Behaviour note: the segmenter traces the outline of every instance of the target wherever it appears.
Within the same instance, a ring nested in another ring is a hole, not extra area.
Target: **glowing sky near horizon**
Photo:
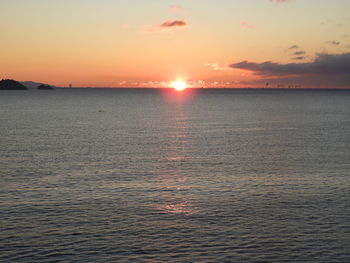
[[[70,82],[75,86],[118,86],[124,83],[141,83],[169,81],[179,78],[190,81],[243,83],[263,78],[255,72],[231,68],[227,65],[244,61],[251,61],[257,63],[268,61],[279,63],[305,63],[313,61],[318,53],[343,54],[350,52],[350,0],[299,0],[283,1],[257,0],[93,0],[0,0],[0,78],[11,78],[19,80],[30,80],[62,86],[67,86]]]

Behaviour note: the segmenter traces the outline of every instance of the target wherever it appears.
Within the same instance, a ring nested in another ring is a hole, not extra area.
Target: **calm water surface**
[[[350,262],[350,91],[302,90],[203,90],[181,93],[147,90],[74,89],[49,91],[0,91],[0,262],[301,262]]]

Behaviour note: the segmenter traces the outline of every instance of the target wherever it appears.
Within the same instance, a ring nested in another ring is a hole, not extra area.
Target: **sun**
[[[187,85],[185,81],[181,80],[177,80],[173,82],[172,81],[171,87],[175,89],[177,91],[182,91],[186,89],[187,87]]]

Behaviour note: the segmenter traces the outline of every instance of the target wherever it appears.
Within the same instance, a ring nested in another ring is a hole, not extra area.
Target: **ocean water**
[[[80,89],[58,90],[52,91],[0,91],[0,262],[260,262],[350,262],[350,91],[333,90],[188,90],[182,93],[155,89]]]

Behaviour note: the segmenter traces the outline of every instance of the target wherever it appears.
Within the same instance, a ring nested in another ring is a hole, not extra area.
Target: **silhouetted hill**
[[[0,82],[0,90],[27,90],[27,89],[24,85],[17,81],[9,79],[2,79]]]
[[[54,88],[52,86],[44,84],[40,85],[36,88],[39,90],[53,90]]]

